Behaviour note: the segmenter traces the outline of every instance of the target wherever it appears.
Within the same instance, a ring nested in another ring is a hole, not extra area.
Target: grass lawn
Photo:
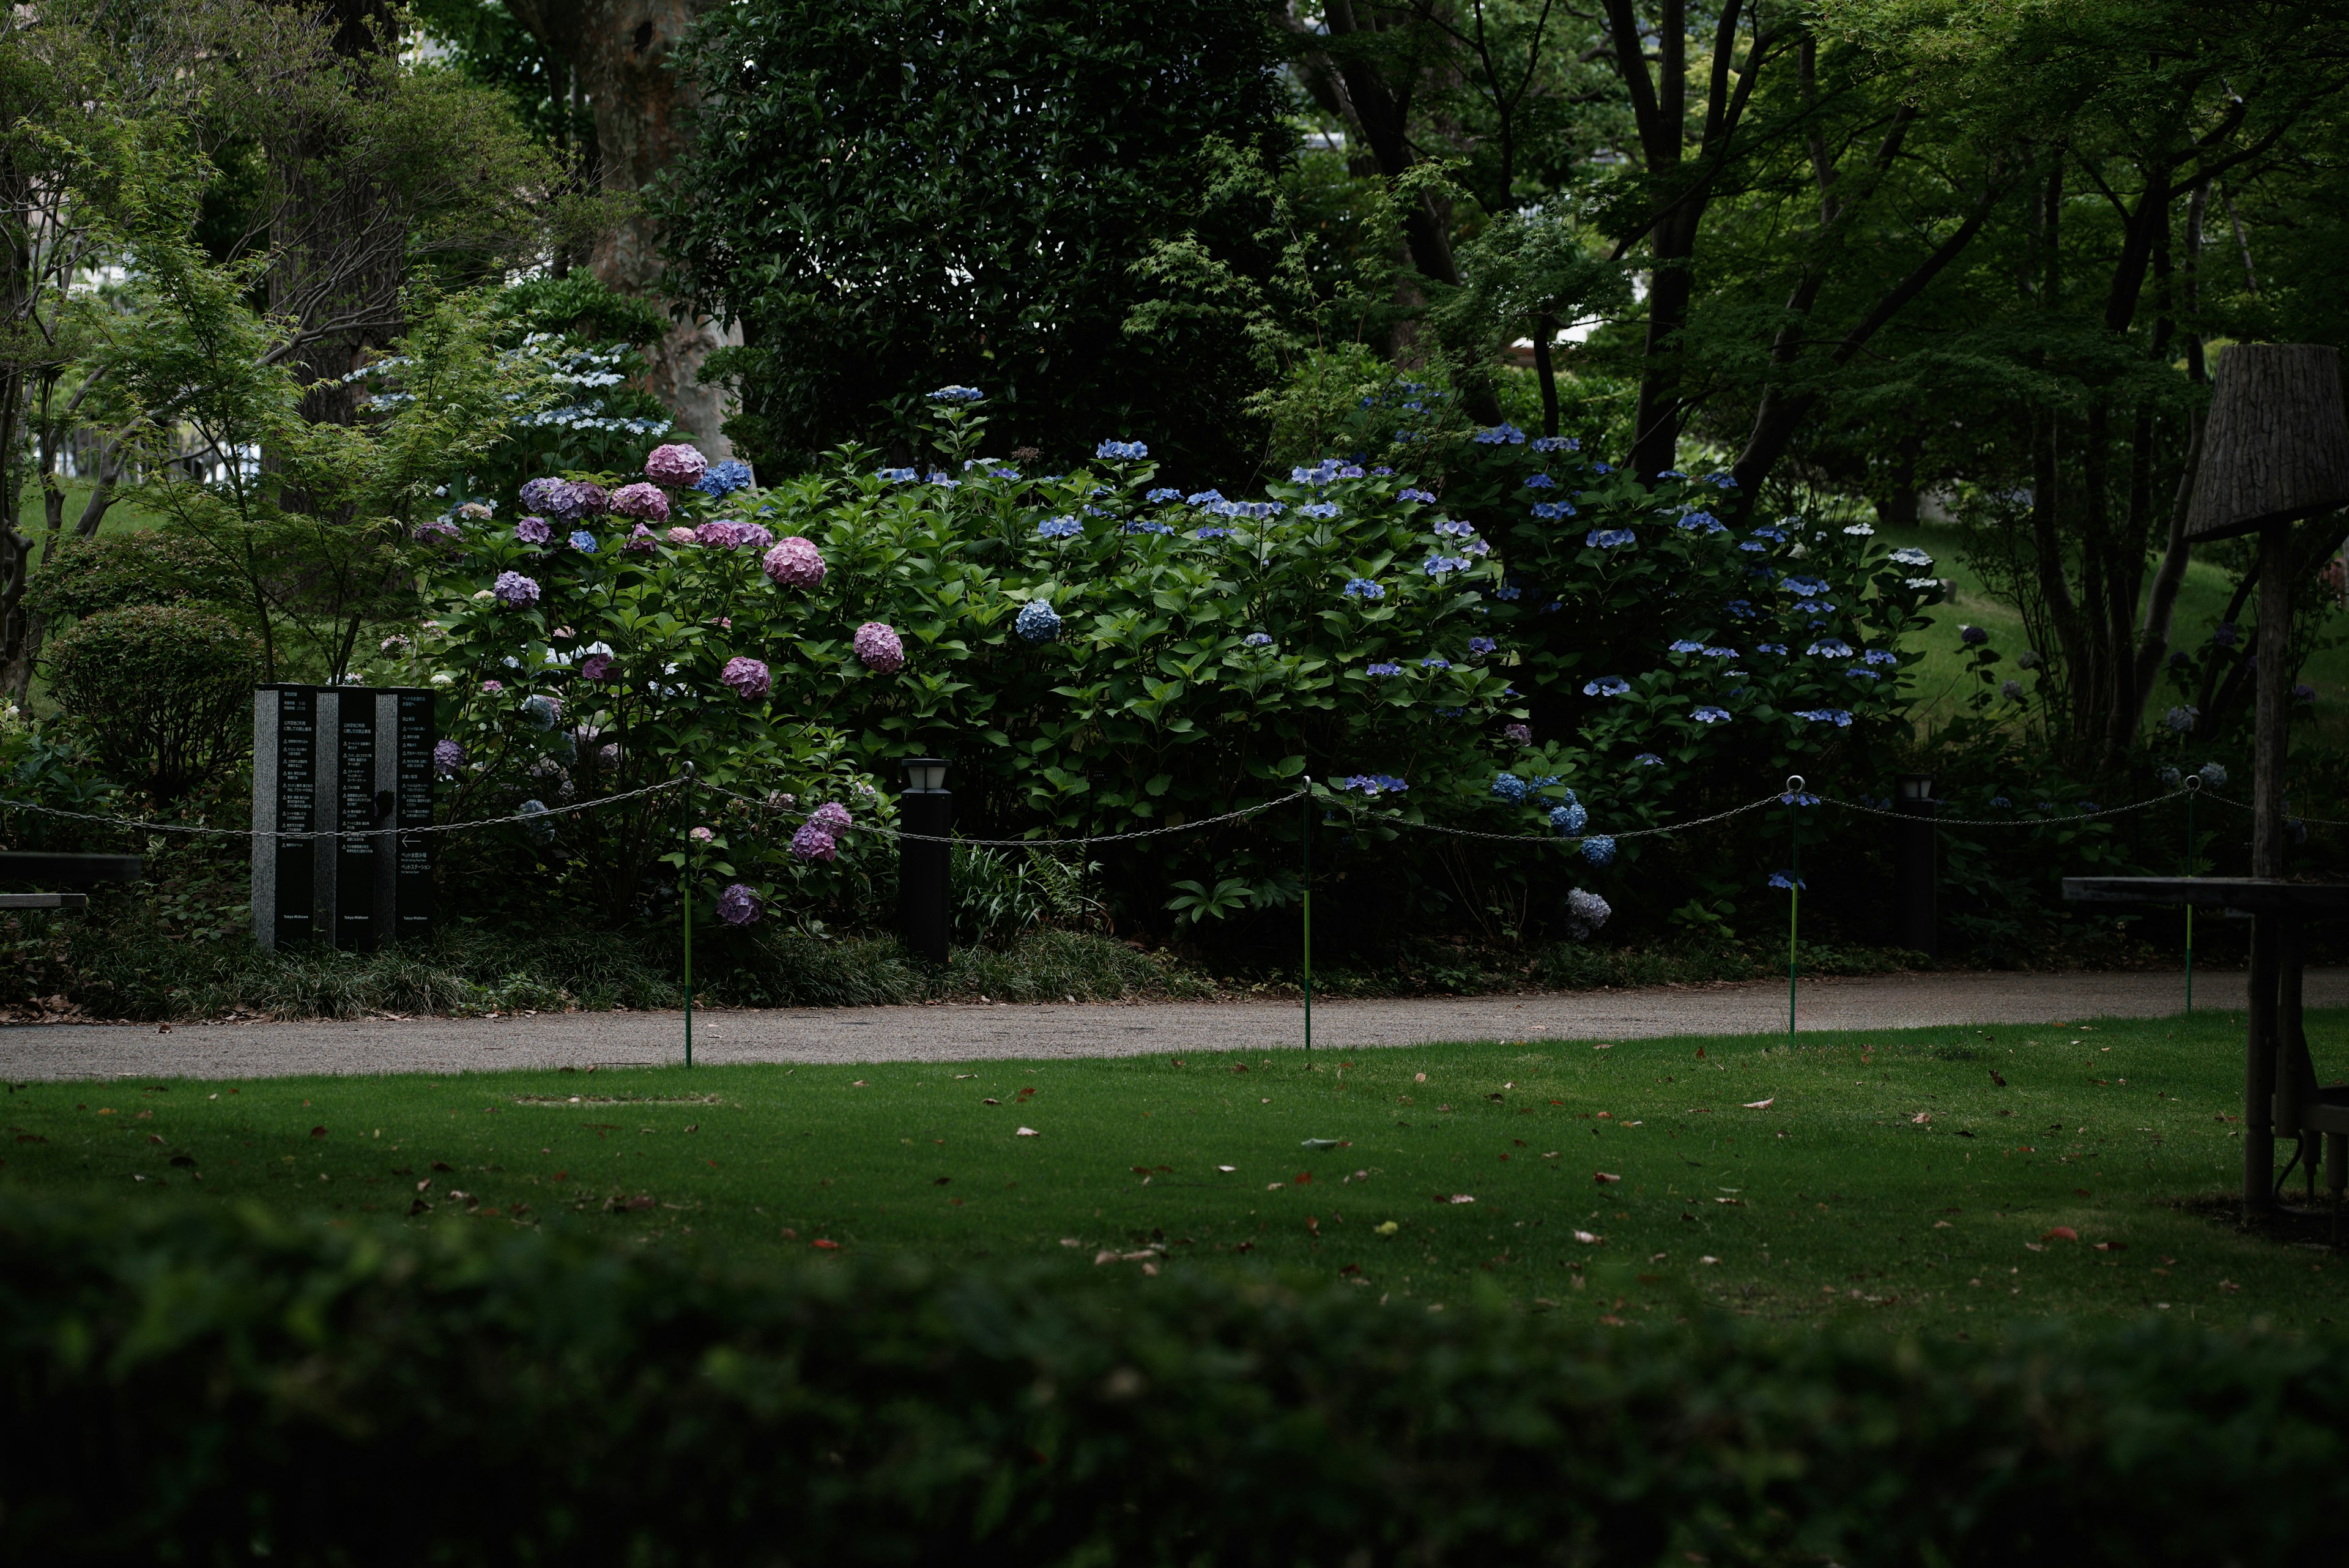
[[[560,1070],[420,1077],[31,1084],[9,1088],[1,1181],[10,1187],[202,1194],[349,1222],[575,1226],[625,1243],[770,1253],[819,1249],[917,1254],[941,1262],[1045,1258],[1130,1270],[1184,1267],[1344,1277],[1373,1294],[1440,1303],[1490,1291],[1570,1314],[1627,1321],[1704,1303],[1795,1324],[1846,1316],[1903,1331],[1985,1334],[2017,1315],[2101,1320],[2164,1311],[2206,1324],[2312,1327],[2337,1316],[2349,1266],[2321,1246],[2239,1232],[2222,1210],[2239,1179],[2240,1013],[2187,1019],[1814,1034],[1590,1043],[1495,1042],[1319,1054],[1309,1073],[1299,1052],[941,1065]],[[2312,1013],[2320,1049],[2349,1015]]]

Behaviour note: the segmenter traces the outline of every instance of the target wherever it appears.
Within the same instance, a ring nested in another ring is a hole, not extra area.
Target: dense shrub
[[[235,599],[239,586],[225,575],[217,558],[194,541],[161,532],[138,532],[59,539],[26,585],[26,607],[49,620],[84,617],[129,606]]]
[[[1787,521],[1733,534],[1706,509],[1726,481],[1672,477],[1658,489],[1510,426],[1424,441],[1424,468],[1330,461],[1274,483],[1254,503],[1164,488],[1140,443],[1108,442],[1079,471],[1037,477],[978,455],[986,421],[968,399],[941,398],[927,470],[853,468],[764,490],[670,483],[657,526],[599,514],[502,524],[480,502],[451,514],[420,556],[440,605],[403,670],[450,693],[441,729],[464,749],[453,809],[501,815],[525,796],[595,795],[670,777],[689,759],[707,784],[739,794],[704,848],[711,878],[739,877],[786,909],[871,909],[890,873],[885,854],[813,864],[789,852],[802,817],[821,800],[886,825],[890,806],[870,777],[924,750],[952,755],[961,826],[1073,836],[1183,823],[1281,799],[1313,774],[1321,809],[1341,826],[1322,864],[1382,893],[1353,902],[1372,919],[1504,915],[1502,937],[1538,925],[1578,878],[1614,886],[1615,835],[1775,789],[1791,766],[1869,778],[1906,728],[1901,636],[1939,586],[1854,526],[1830,532]],[[1281,811],[1245,826],[1147,842],[1104,858],[1128,910],[1154,916],[1170,886],[1195,883],[1188,912],[1276,909],[1297,899],[1299,814]],[[615,912],[659,892],[650,868],[678,851],[674,805],[567,822],[543,835]],[[1579,845],[1579,859],[1400,837],[1398,825],[1425,819]],[[859,623],[885,623],[905,656],[867,657]]]
[[[851,1261],[765,1272],[692,1262],[658,1249],[610,1251],[479,1220],[428,1235],[322,1228],[165,1199],[122,1205],[13,1198],[0,1206],[0,1334],[8,1463],[0,1469],[0,1558],[35,1563],[862,1563],[1174,1564],[1842,1563],[1847,1564],[2123,1565],[2319,1561],[2349,1500],[2349,1421],[2319,1391],[2349,1373],[2349,1346],[2168,1324],[2082,1334],[2031,1328],[2005,1347],[1837,1334],[1784,1339],[1746,1324],[1572,1331],[1503,1305],[1375,1303],[1364,1291],[1279,1288],[1172,1264],[1154,1280],[1075,1266],[943,1275]]]
[[[252,741],[252,687],[262,659],[258,640],[239,625],[216,612],[187,606],[135,605],[91,613],[48,642],[45,658],[54,698],[90,737],[96,760],[116,779],[144,791],[159,805],[177,800],[202,777],[243,754]]]

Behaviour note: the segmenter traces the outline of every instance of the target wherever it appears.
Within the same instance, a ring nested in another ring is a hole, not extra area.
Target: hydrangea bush
[[[452,782],[460,809],[488,811],[520,791],[603,794],[670,776],[689,758],[706,782],[789,808],[725,816],[703,854],[741,908],[803,911],[889,875],[860,826],[888,815],[874,777],[917,752],[951,756],[964,825],[1064,836],[1179,824],[1288,794],[1309,774],[1349,854],[1432,865],[1438,841],[1398,836],[1414,819],[1567,840],[1568,862],[1493,846],[1476,874],[1529,887],[1544,863],[1595,882],[1640,852],[1624,832],[1776,789],[1789,769],[1834,770],[1888,741],[1904,722],[1902,635],[1939,585],[1877,545],[1866,527],[1723,524],[1727,480],[1672,476],[1653,490],[1559,441],[1502,427],[1426,443],[1424,466],[1333,459],[1294,470],[1249,500],[1162,484],[1143,442],[1110,439],[1078,469],[1040,474],[984,456],[985,400],[957,387],[934,400],[930,452],[916,467],[885,467],[851,448],[837,469],[762,491],[671,443],[642,472],[545,475],[513,499],[524,514],[558,519],[543,536],[455,513],[418,552],[439,604],[413,652],[449,699],[442,729],[468,757]],[[1259,908],[1294,899],[1297,815],[1276,813],[1247,828],[1149,841],[1124,860],[1128,883],[1237,882]],[[685,852],[660,796],[613,826],[567,820],[560,830],[615,910],[641,896],[659,857]],[[562,721],[541,727],[524,710],[537,693],[560,701]],[[824,804],[852,818],[837,830],[809,819]]]

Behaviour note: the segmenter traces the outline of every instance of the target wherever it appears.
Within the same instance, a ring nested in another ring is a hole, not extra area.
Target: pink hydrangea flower
[[[668,529],[666,537],[670,544],[681,546],[694,544],[696,537],[694,530],[679,526]]]
[[[769,578],[779,587],[814,587],[823,583],[827,572],[827,565],[812,541],[793,535],[783,539],[765,554],[761,566]]]
[[[800,859],[831,861],[836,859],[837,843],[832,835],[811,821],[797,829],[791,842],[792,852]]]
[[[835,803],[826,803],[816,807],[808,819],[810,823],[823,827],[827,831],[836,833],[852,828],[854,824],[851,815],[844,807]]]
[[[494,680],[489,680],[482,682],[481,690],[485,694],[496,694],[503,690],[502,681]]]
[[[696,826],[689,831],[689,838],[698,843],[709,843],[714,840],[714,831],[707,826]]]
[[[621,515],[665,523],[669,518],[669,504],[664,492],[655,484],[640,482],[622,487],[609,497],[610,510]]]
[[[717,900],[717,912],[720,919],[730,925],[744,926],[757,921],[763,915],[763,903],[754,890],[742,883],[729,885]]]
[[[858,658],[870,669],[882,673],[892,673],[901,669],[905,662],[904,648],[897,633],[885,623],[870,622],[860,625],[854,636],[854,649]]]
[[[644,471],[648,479],[658,484],[672,487],[690,486],[699,480],[709,466],[707,458],[689,444],[673,443],[656,447],[647,457]]]
[[[721,682],[735,691],[747,701],[766,697],[771,686],[771,671],[765,663],[754,658],[740,656],[730,659],[721,672]]]
[[[742,524],[730,520],[718,519],[702,524],[693,531],[693,537],[697,544],[709,547],[732,550],[746,543]]]
[[[616,662],[611,655],[599,653],[589,656],[581,663],[580,671],[584,678],[591,681],[603,681],[610,675]]]

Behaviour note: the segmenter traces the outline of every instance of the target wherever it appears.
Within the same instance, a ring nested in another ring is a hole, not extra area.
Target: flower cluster
[[[1028,643],[1040,644],[1056,640],[1061,634],[1062,620],[1048,601],[1040,598],[1028,601],[1018,614],[1014,624],[1017,634]]]
[[[761,660],[747,656],[739,656],[730,659],[724,666],[719,678],[721,682],[748,701],[766,698],[771,687],[771,676],[769,667]]]
[[[951,404],[971,403],[980,400],[984,395],[978,389],[951,384],[930,392],[927,396],[933,400]]]
[[[870,669],[880,673],[894,673],[905,664],[905,653],[898,634],[890,627],[881,622],[865,622],[855,630],[853,642],[856,656]]]
[[[647,479],[657,484],[674,488],[695,486],[709,469],[707,458],[692,446],[679,443],[657,446],[646,458],[644,472]]]
[[[1121,441],[1112,440],[1101,441],[1094,455],[1097,459],[1114,461],[1139,461],[1148,458],[1148,449],[1145,443],[1136,441]]]
[[[623,487],[610,496],[610,509],[619,515],[656,522],[666,522],[671,514],[667,497],[658,486],[646,482],[638,482]]]
[[[1601,550],[1609,550],[1630,545],[1636,542],[1636,535],[1633,530],[1627,528],[1592,529],[1586,536],[1586,545]]]
[[[825,560],[812,542],[802,536],[792,535],[784,538],[765,553],[761,560],[761,568],[765,576],[778,587],[812,588],[821,585],[828,573]]]
[[[1074,515],[1061,515],[1043,520],[1038,524],[1037,532],[1040,536],[1050,539],[1063,539],[1076,535],[1081,532],[1081,523]]]
[[[1595,679],[1586,683],[1582,688],[1583,695],[1594,697],[1617,697],[1629,692],[1630,689],[1629,681],[1616,676],[1607,676]]]
[[[492,591],[498,601],[510,607],[521,607],[537,603],[541,596],[540,585],[534,580],[512,570],[501,572],[495,580]]]
[[[1385,590],[1380,584],[1371,579],[1353,577],[1347,581],[1342,591],[1344,595],[1374,602],[1385,598]]]
[[[693,484],[693,489],[714,499],[719,498],[750,486],[754,480],[750,466],[736,459],[728,459],[709,466]]]
[[[1524,444],[1527,439],[1525,432],[1510,423],[1505,422],[1497,426],[1479,430],[1472,438],[1476,443],[1490,445],[1513,444]]]
[[[1333,787],[1341,791],[1357,791],[1373,799],[1381,794],[1405,793],[1410,785],[1399,776],[1378,774],[1341,777],[1333,781]]]

